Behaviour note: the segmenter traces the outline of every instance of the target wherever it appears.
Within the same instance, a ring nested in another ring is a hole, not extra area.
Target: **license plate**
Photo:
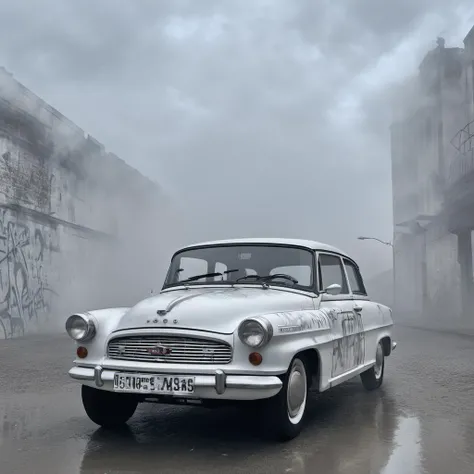
[[[143,393],[172,394],[193,394],[195,386],[195,377],[189,377],[166,375],[151,375],[137,374],[115,373],[114,378],[114,390],[117,391]]]

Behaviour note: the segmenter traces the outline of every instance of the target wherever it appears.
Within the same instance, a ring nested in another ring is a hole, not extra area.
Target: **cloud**
[[[353,253],[370,274],[389,266],[392,258],[388,249],[356,240],[358,234],[369,234],[390,240],[392,211],[388,128],[391,116],[389,107],[392,91],[387,88],[415,71],[419,61],[440,33],[459,42],[467,32],[465,20],[472,10],[468,2],[421,1],[381,2],[373,0],[349,0],[341,2],[301,0],[205,1],[64,1],[44,0],[33,3],[18,0],[0,5],[0,61],[26,85],[132,165],[161,183],[178,201],[188,222],[188,241],[226,237],[266,235],[294,236],[327,241]]]

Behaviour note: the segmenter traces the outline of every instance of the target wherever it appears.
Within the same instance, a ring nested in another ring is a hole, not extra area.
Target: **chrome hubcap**
[[[375,362],[374,370],[376,379],[380,378],[382,373],[383,361],[384,358],[382,345],[379,343],[377,347]]]
[[[291,422],[295,424],[299,423],[303,415],[306,406],[307,390],[307,379],[304,365],[298,358],[294,363],[290,372],[288,379],[287,397],[288,415]]]

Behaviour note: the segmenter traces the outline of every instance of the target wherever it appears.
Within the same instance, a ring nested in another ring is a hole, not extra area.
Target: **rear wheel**
[[[274,438],[284,441],[294,438],[301,432],[305,417],[308,395],[308,377],[307,366],[304,357],[296,356],[290,365],[290,369],[284,377],[281,391],[275,396],[264,402],[263,418],[265,431]]]
[[[365,389],[370,391],[379,388],[382,384],[384,376],[385,358],[384,354],[384,350],[381,342],[379,342],[377,346],[376,353],[375,362],[374,366],[369,369],[361,374],[361,378],[363,385]]]
[[[96,424],[105,428],[116,428],[123,425],[133,416],[138,404],[138,400],[134,395],[126,394],[122,394],[96,389],[82,384],[82,393],[81,391],[83,405],[87,415]]]

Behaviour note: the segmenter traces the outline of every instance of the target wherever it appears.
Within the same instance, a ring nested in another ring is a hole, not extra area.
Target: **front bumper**
[[[180,393],[175,396],[180,398],[201,399],[246,400],[255,400],[269,398],[277,394],[282,389],[282,382],[280,378],[276,376],[264,376],[228,375],[222,370],[216,370],[213,375],[195,375],[195,390],[191,395]],[[115,373],[120,371],[105,369],[99,365],[93,368],[76,366],[69,370],[69,374],[72,378],[81,382],[86,385],[108,391],[114,391],[113,382]]]

